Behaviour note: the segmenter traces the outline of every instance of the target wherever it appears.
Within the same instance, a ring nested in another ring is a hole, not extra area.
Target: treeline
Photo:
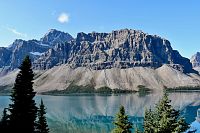
[[[27,56],[22,63],[20,67],[19,66],[20,71],[17,75],[14,86],[12,89],[12,94],[11,92],[10,98],[12,102],[9,106],[9,107],[4,109],[2,118],[0,122],[0,133],[48,133],[49,129],[46,120],[45,114],[46,114],[44,105],[42,99],[41,100],[41,104],[40,102],[39,109],[36,105],[34,98],[36,93],[34,92],[33,87],[33,76],[34,76],[33,72],[31,68],[31,62],[29,57]]]
[[[54,90],[41,93],[41,94],[46,95],[61,95],[76,94],[117,94],[121,93],[119,94],[132,93],[136,93],[136,91],[130,90],[123,89],[125,90],[119,89],[112,89],[106,86],[95,89],[94,86],[90,85],[83,86],[81,85],[76,85],[72,83],[73,84],[71,84],[64,90]]]
[[[150,109],[146,109],[145,111],[143,127],[142,131],[135,127],[136,128],[133,127],[133,124],[129,121],[128,116],[127,114],[126,116],[125,110],[123,106],[120,107],[119,111],[116,115],[116,117],[114,123],[115,127],[112,131],[112,133],[129,133],[133,132],[133,129],[134,128],[135,130],[134,132],[137,133],[181,133],[187,130],[189,126],[188,125],[182,116],[181,118],[180,116],[180,112],[174,109],[172,105],[169,103],[171,102],[168,98],[168,97],[167,93],[164,93],[164,95],[160,101],[156,105],[154,110]]]

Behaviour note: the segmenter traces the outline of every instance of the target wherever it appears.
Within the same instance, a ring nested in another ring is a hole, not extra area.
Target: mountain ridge
[[[184,72],[194,72],[191,65],[190,60],[186,58],[181,56],[178,51],[172,49],[170,42],[167,40],[155,35],[150,35],[141,31],[129,29],[123,29],[121,30],[117,30],[110,33],[102,33],[94,32],[86,34],[82,32],[78,33],[75,39],[64,44],[57,44],[55,47],[48,51],[41,57],[37,60],[34,61],[34,68],[39,69],[48,69],[56,65],[65,63],[70,64],[72,68],[81,67],[89,67],[93,69],[107,69],[115,67],[122,68],[129,68],[139,66],[157,68],[165,64],[170,64],[176,68]],[[62,53],[62,58],[56,54],[53,53]]]
[[[20,39],[16,39],[10,46],[6,47],[0,49],[0,67],[8,66],[6,68],[10,70],[14,70],[14,69],[19,67],[22,61],[26,55],[29,55],[33,61],[34,60],[35,60],[49,49],[53,47],[58,43],[65,43],[63,42],[68,41],[73,40],[73,38],[70,34],[53,29],[51,29],[39,40],[34,39],[25,41],[25,40]],[[10,54],[7,54],[8,53]]]
[[[7,48],[0,48],[0,89],[12,86],[17,72],[16,69],[20,64],[26,54],[30,55],[33,69],[36,75],[34,79],[34,89],[38,92],[43,92],[57,89],[60,90],[66,89],[69,85],[73,83],[76,85],[92,85],[96,88],[107,86],[113,89],[121,89],[138,90],[137,86],[142,85],[156,91],[165,88],[165,86],[170,88],[182,86],[200,86],[200,77],[195,69],[193,69],[189,59],[181,56],[178,51],[173,49],[170,42],[166,39],[156,35],[150,35],[138,30],[127,29],[115,30],[110,33],[97,33],[99,32],[86,33],[82,32],[78,33],[76,38],[69,37],[70,34],[51,29],[39,40],[34,39],[26,41],[18,39],[13,42],[13,45]]]

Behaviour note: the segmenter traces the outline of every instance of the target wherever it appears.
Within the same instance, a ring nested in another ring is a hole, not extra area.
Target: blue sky
[[[95,0],[2,0],[0,3],[0,46],[7,46],[12,43],[15,39],[19,38],[27,40],[32,38],[38,39],[42,37],[48,30],[53,28],[70,33],[74,38],[78,32],[86,32],[86,33],[94,31],[101,32],[110,32],[113,30],[127,28],[141,30],[150,34],[155,34],[167,39],[171,42],[173,48],[178,50],[183,56],[190,58],[195,53],[200,50],[200,0],[167,0],[165,1],[157,0]]]

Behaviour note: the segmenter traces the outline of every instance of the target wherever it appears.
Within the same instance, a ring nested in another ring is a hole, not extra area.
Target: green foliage
[[[165,91],[170,93],[175,92],[200,92],[200,86],[183,86],[171,88],[167,88],[165,85],[164,88]]]
[[[139,96],[142,96],[140,97],[148,95],[151,91],[152,90],[142,85],[138,85],[138,87],[137,85],[138,89]]]
[[[123,94],[129,93],[133,93],[137,92],[133,90],[119,89],[113,89],[113,93],[115,94],[119,94],[118,93],[120,94],[125,93]]]
[[[95,94],[93,93],[104,94],[111,94],[126,93],[133,93],[136,91],[129,90],[113,89],[110,88],[105,86],[103,87],[102,87],[95,89],[93,86],[89,85],[84,86],[80,85],[80,86],[72,84],[68,86],[67,89],[63,90],[56,90],[45,92],[44,92],[41,94],[48,95],[62,95],[75,94],[84,93],[88,93]]]
[[[95,90],[96,93],[104,93],[109,94],[107,93],[112,93],[112,89],[108,87],[104,86],[105,87],[101,87]]]
[[[168,96],[165,92],[164,95],[157,105],[156,106],[154,111],[150,110],[146,110],[145,112],[144,125],[144,132],[147,133],[180,133],[185,131],[186,129],[187,131],[188,126],[184,119],[181,117],[178,116],[180,115],[179,111],[175,110],[170,104],[171,101],[168,98]]]
[[[10,132],[15,132],[19,133],[23,131],[24,132],[29,133],[33,133],[34,131],[35,126],[35,122],[37,115],[37,109],[36,104],[34,99],[35,95],[35,93],[33,89],[33,72],[31,68],[31,61],[29,57],[27,56],[22,63],[20,67],[19,66],[20,71],[17,75],[14,86],[12,89],[11,99],[12,103],[9,106],[10,115],[9,116],[9,126],[12,131]]]
[[[148,111],[146,108],[144,118],[144,133],[154,133],[154,126],[156,121],[153,119],[156,117],[150,108]]]
[[[49,133],[49,129],[47,124],[46,117],[45,118],[46,111],[44,110],[46,110],[42,100],[41,98],[40,108],[39,106],[38,115],[38,119],[36,127],[36,132],[39,133]]]
[[[123,106],[120,106],[119,112],[116,114],[116,119],[115,117],[114,125],[117,126],[113,129],[112,133],[131,133],[132,125],[132,124],[133,123],[129,122],[128,117],[129,116],[125,114],[125,110]]]

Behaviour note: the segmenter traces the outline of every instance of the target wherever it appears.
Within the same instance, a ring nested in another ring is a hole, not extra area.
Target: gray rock
[[[173,67],[178,69],[184,72],[193,72],[192,66],[189,59],[185,58],[180,55],[178,51],[172,49],[170,42],[167,40],[155,35],[150,35],[141,31],[125,29],[114,31],[111,33],[98,33],[94,32],[86,34],[82,32],[77,34],[77,39],[73,40],[62,45],[62,49],[57,49],[57,45],[53,48],[45,53],[44,55],[34,62],[35,68],[39,69],[50,68],[56,65],[65,63],[69,64],[72,68],[83,67],[87,67],[96,70],[115,68],[129,68],[139,66],[146,67],[157,68],[165,64],[172,64]],[[37,67],[41,65],[43,67]]]
[[[5,68],[5,66],[7,66],[6,69],[12,70],[19,67],[19,66],[26,55],[29,55],[33,61],[37,59],[41,56],[47,51],[52,48],[56,45],[62,43],[73,40],[72,36],[67,33],[66,33],[52,29],[51,28],[44,36],[44,37],[39,40],[30,40],[26,41],[21,39],[17,39],[7,48],[0,48],[0,67],[2,70],[2,72]]]
[[[200,67],[200,52],[197,52],[196,54],[191,57],[190,62],[191,62],[193,67]]]
[[[56,30],[57,29],[51,29],[44,35],[45,36],[40,39],[41,43],[51,45],[49,46],[54,46],[58,43],[65,43],[65,42],[73,40],[73,38],[70,34]]]
[[[8,49],[3,47],[0,47],[0,68],[7,66],[11,63],[10,62],[11,50]]]

